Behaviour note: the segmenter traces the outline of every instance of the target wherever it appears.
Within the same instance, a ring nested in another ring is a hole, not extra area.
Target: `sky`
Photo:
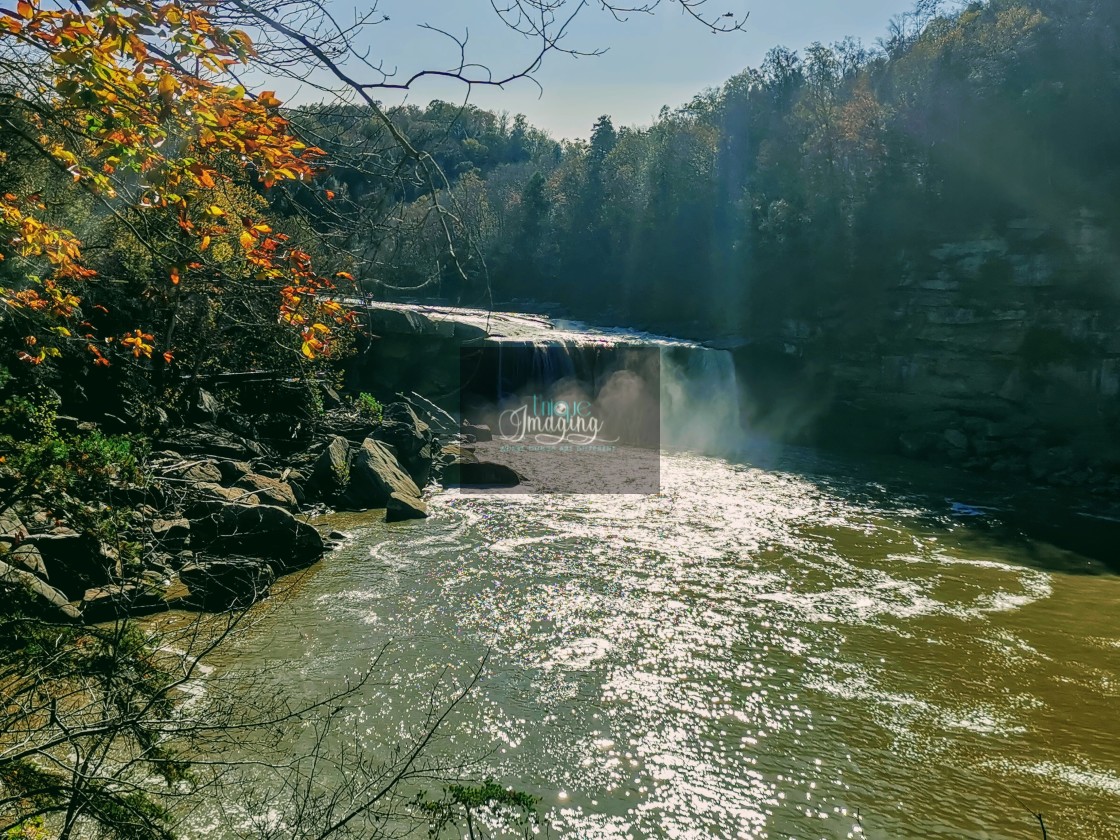
[[[717,35],[685,15],[676,1],[665,0],[652,15],[635,14],[620,23],[592,3],[582,10],[568,36],[567,46],[584,51],[606,49],[603,55],[577,58],[553,52],[534,76],[541,86],[522,80],[503,88],[473,88],[468,100],[485,109],[525,114],[531,123],[558,138],[587,138],[598,115],[610,114],[616,125],[651,125],[663,105],[681,105],[706,88],[717,86],[749,66],[759,65],[768,49],[778,44],[798,50],[818,40],[826,44],[852,35],[870,45],[886,31],[888,19],[912,6],[911,0],[709,0],[708,8],[715,13],[750,11],[744,31]],[[420,27],[426,23],[460,36],[468,35],[467,60],[487,65],[498,76],[521,68],[532,53],[532,45],[501,25],[489,0],[380,0],[376,10],[389,19],[360,36],[372,62],[381,61],[401,79],[421,69],[443,69],[458,63],[459,47],[446,37]],[[464,86],[444,80],[422,80],[408,93],[406,101],[423,106],[434,98],[462,102],[469,94]],[[353,0],[329,0],[332,13],[343,23],[371,5]],[[318,97],[290,87],[280,94],[293,104]],[[370,78],[373,72],[352,62],[351,71]],[[385,103],[399,103],[403,96],[379,93]]]

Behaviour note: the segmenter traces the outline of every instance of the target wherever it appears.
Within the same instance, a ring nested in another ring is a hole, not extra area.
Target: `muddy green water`
[[[660,496],[438,495],[427,522],[386,526],[374,514],[335,520],[354,538],[302,580],[287,602],[266,615],[233,652],[239,665],[278,667],[296,697],[312,697],[365,662],[371,650],[391,642],[383,670],[390,684],[371,690],[351,737],[373,753],[392,747],[434,688],[446,692],[489,650],[487,674],[433,748],[450,761],[473,760],[469,776],[493,776],[541,796],[555,836],[577,838],[843,838],[863,835],[872,838],[1033,838],[1041,835],[1027,808],[1043,812],[1051,839],[1120,838],[1120,580],[1079,555],[1022,536],[1001,510],[973,516],[951,502],[1000,505],[995,494],[953,495],[935,482],[886,479],[800,454],[760,465],[687,455],[666,455]]]

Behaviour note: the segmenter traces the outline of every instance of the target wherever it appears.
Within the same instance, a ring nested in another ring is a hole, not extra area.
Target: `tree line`
[[[964,5],[924,0],[911,12],[894,19],[875,47],[849,40],[800,50],[776,47],[756,66],[662,114],[649,128],[616,127],[606,114],[595,123],[589,141],[554,143],[522,122],[441,103],[399,114],[404,122],[445,136],[439,155],[446,170],[455,173],[456,237],[470,257],[464,274],[448,272],[448,253],[432,225],[369,234],[394,260],[365,266],[360,275],[374,293],[403,296],[429,295],[466,303],[556,302],[578,317],[691,331],[702,336],[733,332],[765,337],[790,319],[826,323],[835,342],[874,341],[890,311],[890,289],[905,270],[921,269],[931,249],[944,242],[998,236],[1018,220],[1031,219],[1047,231],[1038,247],[1060,253],[1076,246],[1076,221],[1087,213],[1105,230],[1118,222],[1120,79],[1116,72],[1120,9],[1104,0],[992,0]],[[994,261],[964,293],[997,301],[1006,289],[1006,267]],[[1099,277],[1073,291],[1088,301],[1109,298]],[[411,202],[404,215],[423,220],[428,198]],[[360,195],[361,180],[342,187]]]

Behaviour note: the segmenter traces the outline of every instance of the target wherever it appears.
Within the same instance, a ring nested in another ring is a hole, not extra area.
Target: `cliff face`
[[[897,282],[876,303],[879,311],[867,319],[878,326],[853,340],[850,308],[843,324],[834,313],[786,321],[738,352],[739,368],[750,392],[754,417],[777,432],[783,418],[789,432],[814,441],[862,445],[1059,483],[1105,483],[1120,470],[1120,268],[1105,229],[1086,213],[1060,232],[1033,220],[1014,221],[997,234],[939,245],[925,253],[905,255]]]

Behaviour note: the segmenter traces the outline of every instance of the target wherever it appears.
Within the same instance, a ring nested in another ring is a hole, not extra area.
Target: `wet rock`
[[[505,465],[489,462],[471,462],[459,461],[446,466],[443,475],[443,481],[446,486],[480,486],[509,487],[518,486],[521,481],[520,476],[511,468]]]
[[[367,439],[353,457],[350,468],[350,481],[345,494],[345,503],[359,508],[380,507],[384,506],[394,491],[417,499],[422,494],[413,479],[403,470],[390,449],[380,441]]]
[[[70,603],[66,595],[31,572],[0,561],[0,591],[9,605],[13,599],[24,602],[20,605],[36,616],[51,620],[71,622],[80,619],[80,611]]]
[[[189,589],[192,601],[209,610],[220,611],[251,605],[267,595],[276,575],[269,563],[259,559],[239,557],[220,558],[206,558],[185,566],[180,571],[180,579]]]
[[[396,522],[417,519],[427,518],[428,512],[426,504],[418,498],[397,492],[393,492],[386,504],[386,522]]]

